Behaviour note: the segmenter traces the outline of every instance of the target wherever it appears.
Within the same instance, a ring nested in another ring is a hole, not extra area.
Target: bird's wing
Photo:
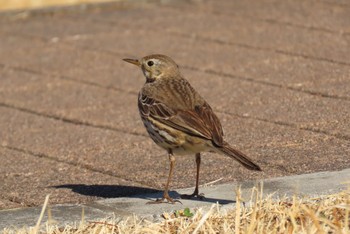
[[[214,113],[209,105],[205,102],[201,105],[195,106],[195,109],[180,110],[176,110],[172,109],[165,104],[140,93],[138,102],[140,113],[143,117],[149,117],[164,124],[168,126],[184,132],[190,135],[199,137],[207,139],[213,141],[216,145],[221,146],[223,143],[223,132],[222,127],[218,118]]]

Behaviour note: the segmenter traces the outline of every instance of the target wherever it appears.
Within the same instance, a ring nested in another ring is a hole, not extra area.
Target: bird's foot
[[[189,199],[196,198],[200,200],[204,200],[205,198],[204,194],[203,193],[199,194],[198,192],[194,192],[193,194],[183,194],[180,196],[182,200],[183,199]]]
[[[150,201],[145,204],[157,204],[166,203],[175,204],[177,202],[181,204],[182,204],[182,202],[176,199],[171,198],[169,195],[163,195],[163,197],[161,198],[159,198],[154,201]]]

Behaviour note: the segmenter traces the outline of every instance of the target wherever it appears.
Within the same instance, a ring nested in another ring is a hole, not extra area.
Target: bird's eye
[[[152,61],[148,61],[147,64],[149,66],[153,66],[154,64],[154,62]]]

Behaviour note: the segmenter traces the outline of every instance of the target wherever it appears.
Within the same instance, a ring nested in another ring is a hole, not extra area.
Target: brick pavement
[[[219,155],[208,154],[204,156],[201,174],[201,184],[222,178],[220,182],[239,181],[346,168],[350,166],[350,7],[347,1],[334,3],[327,1],[272,1],[268,0],[232,1],[171,1],[165,4],[125,2],[92,7],[85,10],[74,9],[37,12],[33,14],[7,14],[0,17],[0,209],[40,205],[47,193],[51,194],[51,203],[83,203],[100,198],[124,196],[163,188],[166,179],[168,164],[166,154],[148,138],[138,115],[136,103],[137,93],[145,80],[141,73],[120,59],[131,56],[139,57],[152,53],[164,53],[174,58],[182,68],[182,72],[214,108],[222,122],[227,140],[244,151],[262,165],[264,172],[258,173],[248,171],[229,159]],[[194,186],[194,157],[178,157],[172,188]]]

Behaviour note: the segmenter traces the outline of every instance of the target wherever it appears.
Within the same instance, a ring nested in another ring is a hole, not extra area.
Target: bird
[[[225,155],[237,161],[246,168],[250,170],[261,171],[260,166],[255,163],[244,153],[232,147],[229,143],[224,140],[224,134],[222,126],[219,119],[210,106],[205,100],[192,86],[189,82],[181,73],[179,67],[174,60],[165,55],[159,54],[151,54],[140,59],[126,58],[122,60],[137,66],[141,69],[146,80],[138,95],[138,107],[141,119],[150,137],[157,145],[166,150],[169,158],[170,166],[168,178],[162,197],[148,203],[174,203],[180,201],[169,196],[169,188],[174,171],[176,155],[195,155],[196,169],[196,183],[194,192],[191,194],[184,194],[179,197],[182,199],[191,199],[193,198],[204,199],[203,195],[199,193],[199,175],[201,160],[201,153],[206,152],[214,152]]]

